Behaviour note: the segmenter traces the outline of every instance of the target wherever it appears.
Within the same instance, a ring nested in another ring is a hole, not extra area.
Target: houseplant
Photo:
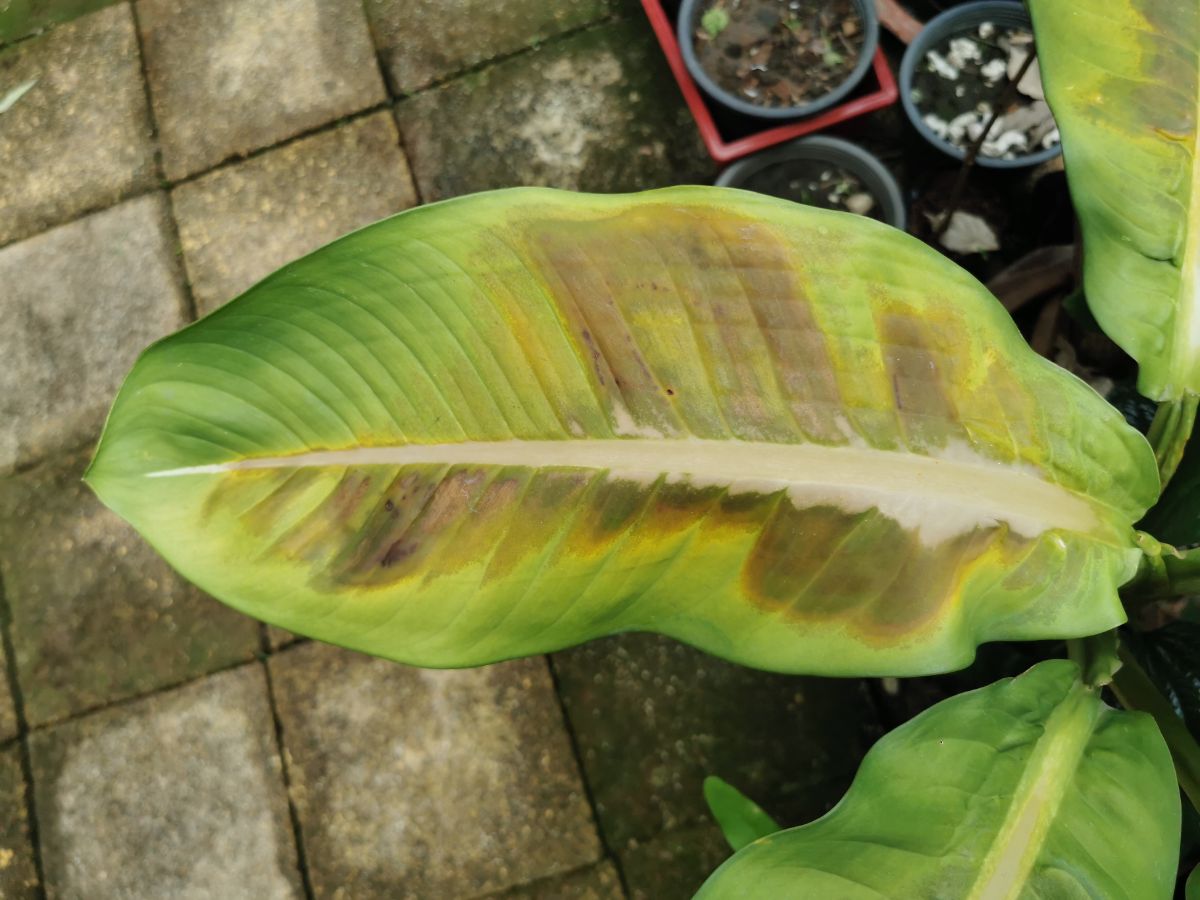
[[[929,248],[879,223],[736,192],[694,187],[608,198],[537,190],[498,192],[426,206],[361,230],[277,272],[232,304],[147,350],[120,391],[87,478],[104,501],[134,524],[183,573],[235,607],[299,632],[409,663],[456,667],[538,652],[626,629],[659,630],[741,663],[792,673],[913,675],[960,668],[983,640],[1067,638],[1070,656],[941,704],[878,743],[842,805],[817,823],[775,835],[762,816],[745,815],[738,842],[755,835],[704,887],[702,897],[1171,896],[1179,835],[1179,784],[1200,803],[1200,747],[1112,634],[1130,607],[1197,583],[1200,551],[1176,551],[1133,529],[1176,468],[1190,433],[1200,386],[1200,349],[1192,341],[1199,241],[1194,58],[1177,51],[1180,34],[1200,34],[1200,10],[1143,0],[1100,11],[1038,0],[1033,15],[1085,238],[1085,288],[1098,320],[1141,364],[1140,388],[1162,404],[1149,443],[1086,385],[1032,353],[1000,306],[977,282]],[[1115,76],[1091,56],[1124,41],[1128,50]],[[1108,709],[1099,693],[1110,682],[1123,702],[1157,717]],[[1085,103],[1099,93],[1110,100],[1099,117]]]
[[[857,145],[841,139],[820,135],[799,139],[739,160],[723,170],[715,183],[719,186],[742,188],[824,208],[835,209],[866,215],[903,230],[906,223],[906,207],[900,187],[891,173],[877,157]]]
[[[975,163],[987,168],[1012,169],[1038,165],[1061,153],[1058,131],[1041,95],[1036,58],[1024,72],[1021,63],[1033,50],[1007,44],[1011,37],[1029,38],[1031,29],[1028,11],[1016,0],[980,0],[949,8],[929,21],[906,50],[900,69],[901,104],[913,126],[932,146],[962,161],[968,148],[991,123]]]

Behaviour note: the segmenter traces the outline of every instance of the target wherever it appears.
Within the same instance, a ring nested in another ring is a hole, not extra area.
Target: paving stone
[[[296,642],[305,639],[288,630],[272,625],[266,625],[266,638],[268,648],[273,652],[284,648]]]
[[[3,114],[0,135],[0,245],[28,235],[151,186],[156,178],[153,146],[132,13],[127,3],[86,16],[0,53],[0,94],[36,78],[34,86]]]
[[[410,668],[316,643],[292,647],[269,660],[312,883],[317,895],[356,899],[470,897],[570,871],[600,859],[601,850],[546,666],[541,658],[470,670],[436,671]]]
[[[183,897],[261,900],[302,897],[294,844],[262,667],[254,663],[168,692],[82,718],[30,737],[40,834],[49,897],[59,898]]]
[[[498,894],[488,895],[495,900],[624,900],[625,896],[621,888],[619,875],[613,863],[607,860],[597,865],[562,876],[541,881],[531,885],[526,885]]]
[[[161,195],[143,196],[0,250],[0,361],[0,474],[46,456],[54,450],[78,446],[97,434],[119,384],[143,347],[186,322],[186,307]]]
[[[733,665],[666,638],[649,635],[626,635],[599,641],[555,655],[554,664],[567,712],[580,747],[585,774],[596,802],[602,830],[616,852],[663,831],[710,821],[701,790],[704,776],[719,775],[752,797],[784,824],[802,823],[822,814],[841,793],[876,732],[876,719],[861,682],[780,676]]]
[[[561,33],[593,22],[610,13],[611,0],[492,0],[364,0],[374,38],[394,93],[407,94],[475,65],[524,48]]]
[[[18,734],[18,728],[14,704],[10,689],[7,662],[3,643],[0,643],[0,745]]]
[[[479,190],[516,185],[541,185],[598,192],[634,190],[677,183],[711,182],[715,169],[704,155],[697,134],[660,51],[643,21],[600,26],[475,72],[402,102],[397,108],[398,121],[421,194],[428,201]]]
[[[394,122],[388,112],[381,112],[213,172],[175,188],[172,197],[190,281],[200,312],[207,312],[234,297],[277,268],[350,231],[411,206],[417,201]]]
[[[661,834],[646,842],[636,842],[619,853],[631,900],[690,900],[710,874],[732,854],[717,826],[711,824]]]
[[[253,657],[258,647],[258,623],[211,599],[183,580],[128,526],[101,505],[80,479],[87,457],[73,454],[62,461],[0,480],[0,573],[12,615],[11,630],[26,716],[31,725],[43,724],[113,700],[130,697]]]
[[[138,6],[148,78],[159,130],[165,173],[171,181],[209,168],[225,159],[262,148],[383,101],[386,97],[360,0],[139,0]]]
[[[26,787],[20,761],[20,747],[14,743],[6,747],[0,747],[0,898],[7,900],[31,900],[38,896],[38,884],[30,839]]]

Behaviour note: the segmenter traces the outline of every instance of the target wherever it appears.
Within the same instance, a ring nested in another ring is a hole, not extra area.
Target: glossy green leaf
[[[1021,676],[943,701],[883,738],[867,755],[848,793],[832,811],[815,822],[761,839],[734,855],[711,876],[696,900],[764,900],[952,898],[956,900],[1060,898],[1128,898],[1134,900],[1167,900],[1173,893],[1180,836],[1180,801],[1169,751],[1149,715],[1113,711],[1078,680],[1079,668],[1064,659],[1041,663]]]
[[[1187,879],[1185,886],[1185,900],[1200,900],[1200,866],[1196,866]]]
[[[534,189],[495,192],[413,210],[358,232],[277,272],[233,303],[146,351],[121,389],[87,478],[104,501],[133,524],[186,576],[237,608],[300,633],[414,664],[454,667],[543,652],[621,630],[658,630],[744,664],[794,672],[907,674],[961,668],[981,641],[1086,635],[1124,620],[1115,589],[1137,566],[1130,527],[1157,493],[1157,475],[1149,445],[1086,385],[1031,352],[1004,311],[974,279],[919,242],[874,222],[732,190],[680,188],[629,196],[589,196]]]
[[[730,784],[715,776],[709,776],[704,780],[703,789],[706,803],[732,849],[736,851],[760,838],[780,831],[780,826],[756,803]]]
[[[1084,234],[1084,278],[1089,305],[1105,331],[1140,363],[1139,388],[1157,400],[1200,394],[1200,154],[1197,147],[1197,111],[1200,104],[1200,4],[1193,0],[1107,0],[1103,2],[1030,1],[1044,87],[1061,132],[1068,180]]]

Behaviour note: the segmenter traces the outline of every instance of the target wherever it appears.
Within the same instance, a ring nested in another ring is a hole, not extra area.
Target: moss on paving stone
[[[237,295],[279,267],[359,227],[416,204],[416,196],[394,123],[388,112],[381,112],[272,150],[241,163],[223,168],[174,188],[172,198],[192,290],[201,313],[206,313]]]
[[[34,84],[0,119],[0,245],[61,223],[87,210],[107,206],[136,191],[150,187],[156,179],[153,146],[132,15],[129,5],[122,3],[0,52],[0,96],[33,79]]]
[[[37,877],[30,840],[29,820],[26,798],[26,786],[20,762],[20,748],[13,743],[6,746],[0,746],[0,898],[7,900],[31,900],[39,895]]]
[[[475,65],[514,52],[565,31],[593,22],[610,13],[612,0],[424,0],[364,0],[380,56],[393,90],[401,94],[411,93]]]
[[[8,665],[3,644],[0,641],[0,744],[15,736],[18,730],[15,708],[10,689]],[[0,603],[4,602],[2,596],[0,596]],[[0,591],[4,590],[0,584]]]
[[[300,816],[311,880],[317,895],[355,898],[470,897],[573,871],[600,859],[601,849],[545,662],[540,658],[469,670],[437,671],[411,668],[315,643],[292,647],[269,659],[290,768],[293,798]]]
[[[263,669],[255,663],[180,688],[88,716],[32,735],[31,752],[48,895],[62,898],[133,897],[161,898],[190,897],[282,900],[303,897]]]
[[[267,146],[384,101],[386,96],[374,53],[361,0],[202,0],[140,0],[138,6],[148,80],[158,126],[166,176],[173,180],[208,169],[222,160]]]
[[[0,250],[0,423],[0,474],[45,457],[58,450],[76,447],[97,434],[121,380],[145,346],[186,322],[186,308],[162,195],[138,198]]]
[[[631,900],[690,900],[709,875],[732,853],[716,825],[709,825],[667,832],[645,842],[634,842],[619,853]]]
[[[596,800],[602,831],[618,854],[632,841],[643,841],[663,831],[710,821],[702,793],[703,778],[715,773],[747,793],[784,824],[802,823],[823,813],[846,785],[875,732],[875,716],[861,682],[774,675],[730,664],[663,637],[625,634],[554,655],[554,663],[570,722],[576,734],[587,779]]]
[[[412,168],[425,201],[481,190],[517,185],[539,185],[598,192],[629,191],[670,184],[705,182],[714,174],[678,91],[644,20],[599,26],[504,61],[399,103],[397,114]]]
[[[598,865],[566,875],[515,888],[501,894],[489,895],[494,900],[624,900],[618,873],[612,862],[604,861]]]
[[[37,726],[89,708],[165,686],[252,657],[258,646],[258,623],[216,602],[179,578],[132,529],[101,505],[80,480],[87,455],[72,455],[59,462],[0,480],[0,565],[7,602],[12,614],[11,630],[27,720]]]

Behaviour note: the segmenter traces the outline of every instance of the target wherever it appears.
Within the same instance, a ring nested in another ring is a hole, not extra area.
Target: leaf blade
[[[760,838],[781,831],[780,827],[771,816],[756,803],[733,786],[716,776],[709,776],[704,779],[703,790],[706,802],[731,848],[736,851]]]
[[[1196,135],[1200,88],[1200,13],[1189,0],[1140,0],[1103,4],[1070,4],[1030,0],[1047,98],[1062,132],[1067,175],[1085,239],[1084,279],[1089,304],[1104,330],[1140,363],[1139,389],[1149,397],[1160,401],[1200,393],[1200,153]]]
[[[698,900],[721,900],[726,897],[912,897],[1127,896],[1168,898],[1173,891],[1181,809],[1169,752],[1149,717],[1111,710],[1079,682],[1076,665],[1058,660],[1039,664],[1025,674],[942,702],[884,738],[870,751],[845,799],[823,818],[750,845],[718,869],[697,896]],[[852,885],[829,894],[831,884]],[[1128,841],[1133,832],[1145,840]]]
[[[789,671],[906,673],[962,666],[980,640],[1094,633],[1123,618],[1114,590],[1135,564],[1128,526],[1156,493],[1156,476],[1146,443],[1087,387],[1029,352],[1004,312],[977,283],[924,247],[885,228],[737,192],[689,188],[628,197],[579,197],[538,190],[499,192],[423,208],[374,225],[278,272],[231,305],[146,351],[117,399],[88,479],[104,500],[136,525],[183,573],[231,604],[295,631],[417,664],[462,665],[544,651],[617,630],[656,629],[749,664]],[[1015,501],[1024,487],[1050,497],[1032,512]]]

